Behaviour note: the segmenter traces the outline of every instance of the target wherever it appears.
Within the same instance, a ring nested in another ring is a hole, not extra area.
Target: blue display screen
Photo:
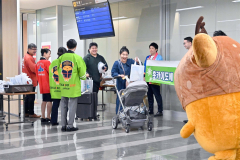
[[[109,3],[107,2],[102,2],[104,3],[93,4],[85,6],[83,6],[75,7],[75,13],[80,39],[88,39],[106,37],[110,37],[115,36],[112,20],[111,12],[110,10]]]

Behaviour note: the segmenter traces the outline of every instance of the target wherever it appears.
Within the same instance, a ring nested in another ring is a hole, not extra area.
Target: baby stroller
[[[130,133],[129,132],[130,127],[139,127],[143,128],[145,124],[146,121],[148,121],[147,124],[148,130],[151,131],[152,129],[152,122],[149,115],[146,107],[143,101],[143,99],[146,94],[148,90],[148,86],[146,82],[144,81],[135,81],[137,82],[130,83],[127,88],[120,91],[117,90],[117,87],[115,82],[115,87],[117,95],[119,98],[120,103],[124,109],[120,110],[120,105],[119,107],[118,114],[112,118],[112,129],[116,129],[118,126],[119,121],[125,129],[126,133]],[[113,77],[116,78],[120,78],[118,77]]]

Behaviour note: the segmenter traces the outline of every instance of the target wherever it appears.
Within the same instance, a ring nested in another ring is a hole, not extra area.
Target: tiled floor
[[[186,114],[181,112],[164,111],[164,117],[153,118],[154,122],[154,126],[153,131],[149,132],[146,128],[144,130],[138,129],[131,129],[129,134],[127,134],[120,124],[117,130],[113,130],[111,126],[111,119],[114,115],[114,106],[108,106],[106,112],[99,112],[100,116],[100,120],[91,122],[78,120],[75,125],[80,129],[75,132],[61,132],[61,126],[41,125],[40,119],[35,119],[34,126],[28,124],[10,125],[7,132],[4,123],[6,121],[0,121],[0,160],[20,160],[24,159],[41,160],[59,159],[64,160],[78,160],[82,159],[86,160],[91,159],[95,160],[108,159],[121,159],[132,160],[143,159],[166,160],[205,160],[211,155],[202,149],[198,144],[193,136],[187,139],[181,139],[179,132],[183,125],[182,120],[186,119]],[[40,108],[37,104],[35,111],[40,115]],[[11,120],[17,120],[19,119],[11,115]]]

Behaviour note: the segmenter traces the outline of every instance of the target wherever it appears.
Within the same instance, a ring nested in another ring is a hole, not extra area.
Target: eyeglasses
[[[186,43],[183,43],[184,46]]]

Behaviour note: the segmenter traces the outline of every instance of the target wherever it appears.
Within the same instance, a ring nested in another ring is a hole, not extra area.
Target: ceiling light
[[[232,19],[234,20],[229,20],[217,21],[218,22],[230,22],[235,21],[239,21],[240,19]]]
[[[195,6],[197,7],[184,8],[180,9],[176,9],[176,11],[180,11],[189,10],[196,9],[203,8],[203,6]]]
[[[236,1],[231,1],[234,2],[240,2],[240,0],[234,0]]]
[[[57,18],[55,17],[50,17],[48,18],[43,19],[45,20],[53,20]]]
[[[123,15],[123,17],[119,17],[111,18],[114,20],[124,19],[128,17],[124,17]]]

